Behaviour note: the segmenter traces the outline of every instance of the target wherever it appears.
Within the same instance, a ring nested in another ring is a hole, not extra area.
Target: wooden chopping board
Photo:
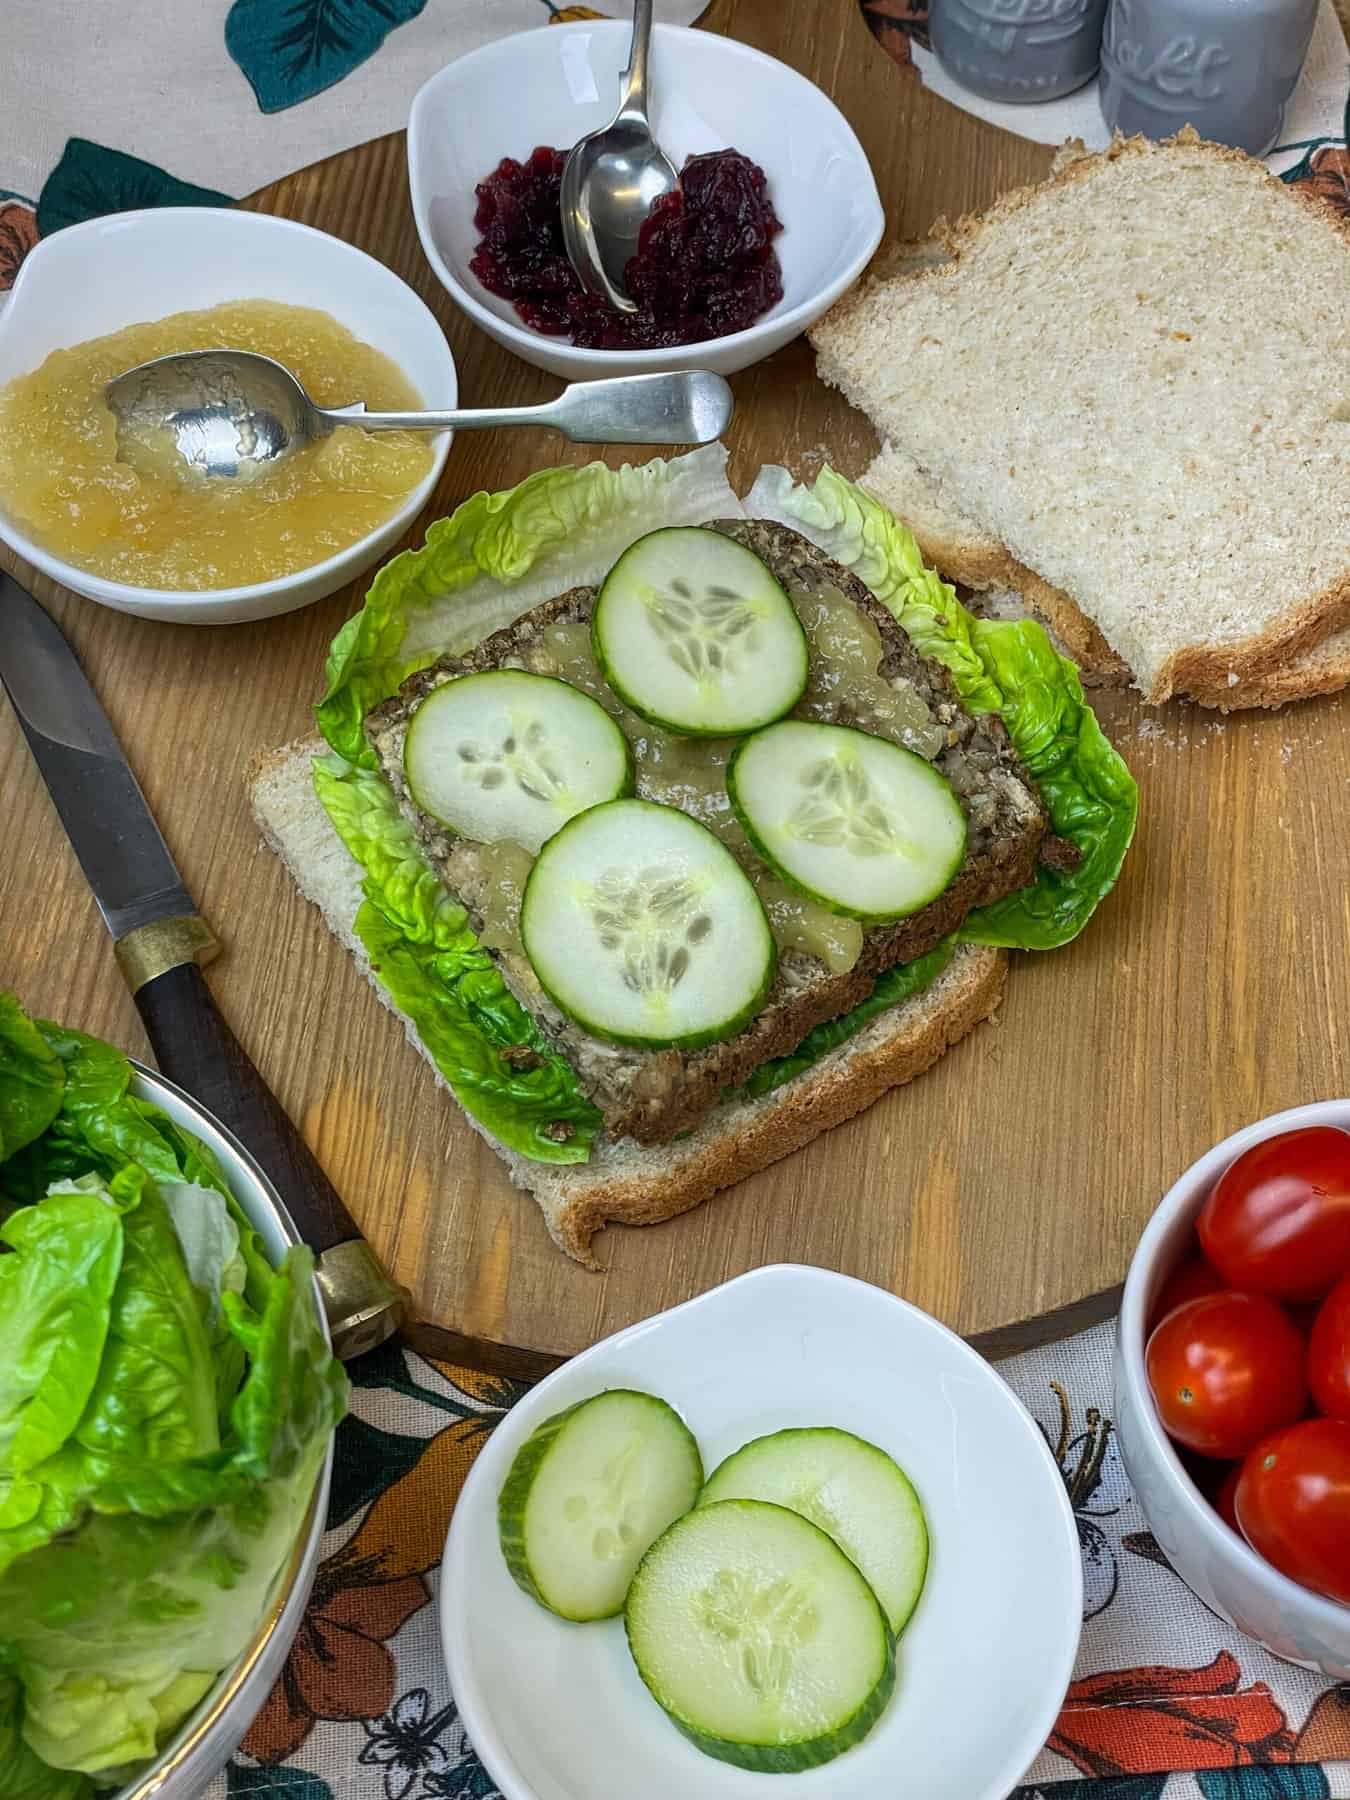
[[[79,601],[9,560],[65,627],[104,701],[194,894],[229,949],[210,982],[233,1027],[308,1138],[376,1247],[415,1294],[424,1345],[456,1352],[460,1336],[553,1359],[760,1263],[791,1259],[840,1269],[892,1288],[998,1353],[1103,1316],[1145,1219],[1170,1180],[1219,1136],[1272,1110],[1350,1090],[1350,825],[1350,738],[1340,697],[1272,715],[1221,716],[1177,705],[1150,711],[1125,694],[1101,698],[1098,714],[1140,781],[1142,823],[1122,881],[1081,940],[1053,956],[1014,958],[1003,1009],[919,1081],[760,1176],[664,1227],[610,1231],[597,1242],[606,1273],[587,1273],[556,1252],[535,1209],[445,1099],[388,1014],[258,840],[242,792],[247,758],[306,731],[327,643],[362,597],[355,589],[289,618],[232,628],[157,626]],[[894,242],[1044,173],[1051,153],[944,105],[881,52],[852,3],[716,0],[705,21],[799,67],[831,94],[859,132],[877,175]],[[97,913],[9,711],[0,707],[0,985],[16,986],[27,1006],[147,1053]],[[456,313],[424,262],[412,224],[401,134],[291,176],[245,204],[304,220],[369,249],[414,284],[446,327],[468,403],[532,403],[553,390],[552,380],[501,352]],[[742,492],[763,461],[809,476],[826,456],[845,473],[860,473],[877,445],[869,424],[818,382],[802,341],[737,379],[731,474]],[[511,486],[542,461],[588,454],[507,432],[458,438],[427,520],[478,489]]]

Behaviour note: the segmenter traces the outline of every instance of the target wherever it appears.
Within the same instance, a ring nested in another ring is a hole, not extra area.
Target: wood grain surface
[[[238,628],[188,628],[142,622],[76,600],[12,563],[67,629],[104,701],[201,909],[228,947],[208,978],[226,1016],[431,1329],[529,1354],[517,1367],[577,1350],[605,1333],[766,1261],[799,1260],[845,1270],[892,1288],[998,1351],[1071,1329],[1103,1311],[1155,1200],[1187,1163],[1232,1128],[1276,1109],[1349,1089],[1350,745],[1340,698],[1277,714],[1222,717],[1177,705],[1151,712],[1123,694],[1101,700],[1099,714],[1140,780],[1142,824],[1122,881],[1083,938],[1054,956],[1015,958],[1003,1009],[928,1075],[773,1169],[669,1225],[601,1237],[602,1275],[576,1268],[552,1247],[537,1211],[444,1098],[403,1034],[256,837],[241,784],[248,757],[305,731],[327,642],[362,597],[355,589],[289,618]],[[942,104],[885,56],[846,0],[716,0],[705,20],[809,73],[851,118],[877,173],[893,241],[1044,172],[1051,154]],[[16,986],[28,1006],[146,1053],[145,1039],[100,923],[12,717],[0,707],[0,985]],[[411,281],[446,326],[468,403],[532,403],[554,383],[493,346],[454,310],[424,263],[409,212],[402,137],[390,137],[288,178],[247,204],[307,221],[372,251]],[[809,476],[826,456],[846,473],[860,472],[876,446],[870,426],[814,380],[811,353],[803,341],[734,380],[733,478],[742,489],[765,460]],[[545,461],[585,459],[547,437],[466,434],[454,443],[429,519],[478,489],[508,486]]]

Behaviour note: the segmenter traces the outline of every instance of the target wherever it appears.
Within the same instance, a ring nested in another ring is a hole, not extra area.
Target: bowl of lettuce
[[[346,1407],[347,1380],[331,1353],[307,1250],[263,1173],[238,1142],[180,1089],[87,1035],[26,1016],[12,996],[0,993],[0,1800],[187,1799],[224,1765],[267,1695],[301,1621],[323,1530],[334,1430]]]

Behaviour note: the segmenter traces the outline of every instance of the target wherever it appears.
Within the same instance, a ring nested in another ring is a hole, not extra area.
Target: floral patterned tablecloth
[[[441,1659],[435,1600],[441,1551],[456,1495],[480,1446],[524,1387],[501,1378],[430,1361],[394,1344],[354,1365],[353,1411],[340,1429],[329,1529],[311,1605],[285,1671],[235,1759],[205,1800],[492,1800],[498,1791],[464,1735]],[[1105,1326],[998,1366],[1037,1419],[1060,1466],[1077,1517],[1085,1580],[1084,1631],[1074,1679],[1052,1736],[1015,1800],[1320,1800],[1350,1796],[1350,1691],[1278,1661],[1210,1615],[1168,1567],[1129,1489],[1110,1422],[1111,1327]],[[914,1800],[967,1800],[953,1793]]]

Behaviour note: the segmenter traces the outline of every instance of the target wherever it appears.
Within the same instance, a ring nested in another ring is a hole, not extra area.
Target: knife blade
[[[0,678],[106,925],[161,1069],[232,1129],[263,1167],[317,1256],[316,1271],[336,1351],[347,1360],[375,1347],[397,1329],[406,1314],[408,1295],[386,1275],[323,1170],[219,1013],[200,970],[221,948],[198,912],[95,692],[65,638],[43,608],[20,584],[0,570]]]
[[[0,571],[0,677],[114,942],[147,923],[194,914],[195,909],[99,702],[65,640],[44,610],[9,576]]]

